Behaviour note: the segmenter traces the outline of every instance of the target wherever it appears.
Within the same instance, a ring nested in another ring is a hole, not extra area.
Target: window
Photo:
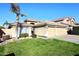
[[[69,22],[69,20],[66,21]]]

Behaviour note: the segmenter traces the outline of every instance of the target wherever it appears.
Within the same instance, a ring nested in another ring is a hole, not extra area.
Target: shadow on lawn
[[[79,54],[75,54],[74,56],[79,56]]]
[[[13,53],[11,53],[6,55],[4,56],[15,56],[15,54]]]

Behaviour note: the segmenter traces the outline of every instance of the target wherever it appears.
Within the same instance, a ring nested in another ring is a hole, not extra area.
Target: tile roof
[[[64,18],[59,18],[54,20],[50,20],[56,22],[65,20],[65,18],[68,18],[69,20],[73,19],[74,21],[76,20],[72,17],[62,17]]]
[[[54,22],[63,21],[65,19],[63,18],[59,18],[55,20],[53,20]]]
[[[38,21],[30,19],[26,19],[26,20],[23,21],[25,22],[38,22]]]

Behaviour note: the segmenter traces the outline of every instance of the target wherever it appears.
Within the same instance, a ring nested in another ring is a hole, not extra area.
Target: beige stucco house
[[[65,18],[60,18],[56,20],[51,21],[53,20],[44,22],[38,21],[27,19],[22,23],[21,22],[22,28],[26,28],[26,29],[28,32],[29,37],[31,37],[32,33],[33,30],[34,32],[37,36],[38,37],[46,37],[50,38],[58,36],[67,35],[68,27],[69,29],[70,28],[75,25],[75,21],[74,18],[68,17],[63,17]],[[16,27],[15,22],[13,25],[12,23],[12,28],[8,29],[2,29],[6,34],[11,36],[12,37],[16,37]],[[70,27],[69,27],[69,26],[70,26]]]

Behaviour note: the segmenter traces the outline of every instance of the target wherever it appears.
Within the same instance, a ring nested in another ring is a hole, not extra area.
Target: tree
[[[19,23],[19,17],[21,16],[23,16],[21,17],[26,16],[26,15],[20,13],[20,8],[17,4],[13,3],[11,3],[11,11],[16,14],[16,40],[18,37],[18,30],[19,24],[21,26],[21,23]],[[19,37],[21,33],[22,27],[20,27],[21,28],[20,31]]]

